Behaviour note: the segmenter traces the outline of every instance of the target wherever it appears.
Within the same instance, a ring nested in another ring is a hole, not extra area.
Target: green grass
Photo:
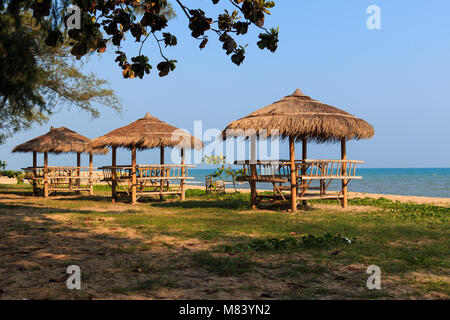
[[[0,215],[4,209],[19,210],[28,210],[34,214],[65,214],[76,225],[85,228],[100,226],[123,228],[133,230],[147,240],[163,238],[158,245],[164,253],[157,262],[140,256],[153,250],[153,246],[142,243],[124,244],[114,251],[122,257],[114,260],[113,267],[125,274],[138,272],[152,277],[146,280],[115,288],[114,292],[154,291],[160,288],[176,288],[178,283],[177,268],[201,271],[220,278],[233,277],[241,280],[243,288],[264,287],[263,283],[248,283],[244,281],[252,274],[269,274],[280,281],[290,283],[292,288],[281,294],[287,298],[303,297],[312,298],[336,294],[336,290],[326,286],[323,279],[349,266],[360,265],[360,269],[351,272],[353,279],[337,280],[344,286],[353,287],[341,296],[376,299],[414,296],[419,297],[431,293],[449,294],[449,282],[442,280],[410,281],[414,274],[431,275],[448,278],[450,267],[449,207],[395,202],[385,199],[351,199],[349,211],[334,208],[321,209],[320,205],[336,203],[332,201],[312,201],[312,209],[293,214],[285,211],[275,210],[253,211],[249,209],[249,195],[238,193],[206,195],[203,190],[187,190],[185,202],[170,199],[166,202],[148,201],[132,206],[125,204],[111,204],[106,186],[96,186],[96,197],[81,196],[75,200],[47,199],[26,197],[14,204],[3,202],[0,206]],[[363,290],[367,276],[363,268],[373,264],[381,268],[383,277],[396,277],[403,280],[399,284],[412,287],[407,293],[397,293],[394,286],[388,287],[381,292],[371,292]],[[9,192],[22,195],[31,189],[26,186],[0,186],[0,194]],[[10,229],[19,232],[27,232],[34,229],[30,221],[10,225]],[[107,242],[108,237],[97,235],[93,239]],[[194,246],[198,243],[203,246],[198,249]],[[352,206],[358,206],[358,210],[352,210]]]
[[[391,201],[384,198],[374,199],[364,198],[366,199],[351,199],[349,203],[354,205],[373,206],[379,208],[383,214],[391,214],[393,218],[415,220],[415,221],[427,218],[432,218],[436,221],[448,224],[450,216],[450,210],[448,207],[444,207],[431,205],[421,205],[413,203],[404,203]]]

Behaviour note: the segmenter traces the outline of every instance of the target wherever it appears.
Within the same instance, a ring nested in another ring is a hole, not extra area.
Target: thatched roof
[[[65,127],[56,128],[52,127],[49,132],[15,147],[11,152],[36,152],[43,153],[45,152],[58,154],[59,153],[85,153],[104,154],[108,153],[108,150],[104,148],[93,148],[88,145],[91,141],[90,139],[75,132]]]
[[[194,137],[187,132],[170,125],[147,113],[144,117],[126,126],[114,130],[105,135],[92,140],[91,146],[96,147],[121,147],[130,149],[134,147],[140,150],[158,147],[175,147],[193,149],[191,148],[201,149],[203,145],[202,141]]]
[[[239,136],[249,136],[245,131],[252,130],[267,130],[267,136],[270,137],[272,130],[278,130],[281,138],[284,139],[290,136],[294,136],[296,140],[300,140],[305,137],[308,141],[323,142],[334,142],[339,141],[344,138],[348,140],[353,139],[360,139],[371,138],[374,134],[374,129],[369,123],[350,114],[340,109],[324,104],[305,95],[298,89],[291,95],[287,96],[279,101],[258,110],[241,119],[235,121],[229,124],[222,133],[224,139]]]

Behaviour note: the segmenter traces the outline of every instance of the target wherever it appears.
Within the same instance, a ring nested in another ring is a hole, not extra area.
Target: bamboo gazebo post
[[[131,152],[132,154],[132,182],[131,180],[132,186],[132,198],[131,202],[132,204],[136,204],[137,200],[137,185],[136,166],[136,147],[133,147]]]
[[[112,201],[113,203],[116,202],[117,198],[116,189],[117,185],[116,166],[116,153],[117,149],[116,147],[112,147],[112,164],[111,175],[112,179],[111,183],[112,195]]]
[[[79,189],[80,187],[80,181],[81,183],[80,176],[81,158],[81,154],[79,151],[77,154],[77,160],[76,177],[77,177],[75,183],[76,188]]]
[[[252,209],[256,209],[257,201],[257,192],[256,185],[257,171],[256,164],[252,163],[254,164],[250,164],[251,176],[250,186],[251,188],[251,207]]]
[[[37,194],[37,181],[36,183],[37,175],[37,169],[36,171],[37,163],[37,152],[35,151],[33,151],[33,180],[32,184],[33,188],[33,196],[36,196]]]
[[[93,154],[91,153],[89,153],[89,195],[92,196],[93,196],[94,192],[93,194]]]
[[[301,175],[304,176],[307,174],[306,160],[307,158],[307,139],[308,138],[304,137],[302,139],[302,160]],[[302,193],[306,187],[306,183],[304,179],[302,177]],[[307,206],[307,201],[303,199],[302,204],[303,208],[306,208]]]
[[[44,182],[44,198],[47,198],[48,196],[48,153],[46,152],[44,152],[44,178],[43,176]]]
[[[342,181],[342,188],[343,198],[341,203],[343,208],[347,208],[348,204],[348,201],[347,196],[348,198],[347,191],[347,181],[348,180],[344,179]],[[346,154],[346,140],[345,138],[341,140],[341,160],[345,160],[347,159]],[[346,175],[346,164],[344,163],[342,163],[342,174],[345,175]]]
[[[296,213],[297,209],[297,176],[296,172],[295,155],[295,137],[289,135],[290,162],[291,186],[291,211]]]
[[[181,171],[181,176],[184,178],[186,174],[185,161],[185,151],[183,147],[180,152],[181,156],[181,166],[182,164]],[[180,198],[183,202],[185,199],[185,179],[181,179],[180,182],[181,196]]]
[[[164,153],[164,148],[162,145],[160,148],[160,156],[161,174],[161,178],[164,178],[165,174],[165,170],[163,166],[164,166],[165,162]],[[165,182],[164,179],[161,179],[160,182],[160,190],[161,194],[160,196],[160,200],[164,200],[163,190]]]
[[[257,165],[256,146],[256,138],[257,138],[256,134],[255,134],[251,136],[250,141],[250,146],[251,150],[250,161],[251,179],[250,183],[251,191],[251,207],[252,209],[256,209],[257,201],[257,189],[256,182],[257,174],[257,170],[256,163]]]

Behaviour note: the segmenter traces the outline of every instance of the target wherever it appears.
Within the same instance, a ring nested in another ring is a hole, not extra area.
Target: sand
[[[395,195],[377,194],[367,193],[353,192],[349,192],[349,197],[352,198],[366,198],[366,197],[370,198],[377,199],[382,197],[393,201],[406,202],[412,202],[422,204],[429,204],[446,206],[450,206],[450,198],[443,198],[427,197],[415,196]]]
[[[393,201],[406,202],[411,202],[421,204],[430,204],[444,206],[450,206],[450,198],[425,197],[415,196],[396,195],[380,194],[367,193],[355,192],[349,192],[349,198],[374,198],[372,199],[385,198]],[[189,185],[186,189],[204,189],[204,186],[195,186]],[[239,192],[245,193],[249,193],[251,191],[248,189],[238,189]],[[227,188],[225,192],[234,192],[234,188]],[[271,190],[266,190],[258,189],[258,192],[262,192],[273,191]]]
[[[15,184],[17,183],[17,179],[15,178],[10,178],[2,176],[0,176],[0,184]]]

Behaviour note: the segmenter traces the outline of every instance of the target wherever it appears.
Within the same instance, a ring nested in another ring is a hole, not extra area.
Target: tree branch
[[[191,18],[189,14],[186,9],[187,7],[182,4],[179,0],[176,0],[176,1],[182,9],[183,10],[185,14],[188,18],[189,19]]]
[[[156,33],[152,33],[158,45],[161,56],[167,61],[169,61],[169,59],[165,57],[162,51],[161,45],[160,44],[160,40],[158,40],[155,34]]]

